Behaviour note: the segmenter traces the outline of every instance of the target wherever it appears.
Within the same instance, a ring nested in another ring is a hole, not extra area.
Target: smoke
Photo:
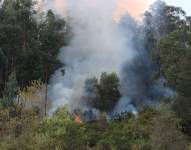
[[[73,34],[74,34],[69,46],[63,47],[60,51],[59,59],[65,66],[65,75],[64,77],[59,69],[53,76],[51,82],[50,96],[54,99],[54,108],[55,108],[64,104],[67,104],[71,110],[80,107],[81,103],[81,98],[84,92],[83,89],[85,80],[89,78],[95,77],[99,78],[102,72],[110,73],[115,72],[120,76],[121,69],[122,65],[126,60],[130,61],[133,57],[134,53],[132,49],[127,47],[127,39],[121,30],[118,24],[114,21],[113,17],[113,13],[115,9],[116,5],[116,1],[112,0],[104,0],[106,1],[98,0],[80,0],[76,2],[75,0],[69,0],[65,1],[65,5],[67,16],[69,16],[72,27]]]
[[[4,1],[5,0],[0,0],[0,8],[1,8]]]
[[[151,59],[149,50],[145,48],[144,41],[144,31],[140,30],[140,26],[136,22],[129,14],[125,14],[117,23],[113,17],[115,11],[118,4],[116,0],[65,0],[64,7],[65,5],[65,11],[68,21],[72,28],[73,36],[68,46],[61,48],[58,58],[65,66],[56,72],[52,77],[51,82],[50,80],[51,85],[49,89],[49,96],[53,101],[53,106],[49,113],[55,111],[59,106],[67,105],[70,111],[77,109],[88,112],[89,109],[95,110],[95,112],[99,111],[89,107],[87,98],[91,99],[95,97],[95,92],[90,81],[89,85],[86,80],[95,77],[99,79],[102,72],[113,73],[111,72],[116,72],[120,79],[120,86],[121,98],[111,113],[111,115],[122,112],[131,112],[136,114],[139,109],[139,107],[147,105],[157,105],[161,97],[168,97],[174,94],[169,88],[165,87],[165,80],[162,78],[154,82],[151,81],[151,77],[156,68],[156,66]],[[63,68],[65,71],[65,75],[63,75]],[[92,89],[88,92],[87,88]]]
[[[126,32],[126,37],[129,38],[129,33],[131,33],[131,40],[128,41],[128,45],[131,45],[131,49],[133,49],[135,54],[131,62],[127,62],[123,64],[121,76],[121,91],[122,97],[120,100],[118,105],[114,108],[114,113],[121,111],[129,111],[134,112],[143,106],[156,106],[160,103],[161,99],[169,98],[175,96],[175,92],[166,86],[166,81],[162,76],[157,79],[153,80],[153,75],[157,70],[159,66],[155,63],[152,60],[151,52],[152,48],[152,41],[147,41],[147,32],[152,31],[156,40],[158,40],[163,34],[164,36],[164,31],[158,31],[159,28],[155,29],[152,29],[152,26],[150,27],[143,23],[141,26],[136,25],[132,18],[128,16],[124,16],[121,20],[120,24],[124,30],[124,34]],[[159,1],[153,4],[151,9],[155,8],[154,12],[159,14],[163,12],[165,4],[164,2]],[[155,23],[156,23],[156,19],[155,15],[158,17],[156,14],[153,14],[153,18],[151,18],[151,23],[156,25],[153,26],[159,27]],[[125,29],[128,27],[128,30]]]
[[[137,114],[137,110],[133,104],[132,103],[132,99],[131,101],[130,97],[123,96],[119,101],[117,105],[115,106],[113,111],[111,115],[111,116],[115,116],[117,114],[125,112],[123,113],[127,112],[130,112],[134,114],[135,116]]]
[[[142,16],[142,13],[149,8],[150,4],[151,4],[156,0],[115,0],[115,9],[113,13],[115,20],[119,20],[124,14],[128,13],[132,16],[137,20],[141,20]],[[67,1],[65,0],[37,0],[40,1],[42,3],[44,3],[44,6],[49,9],[52,9],[57,13],[63,16],[65,16],[65,9],[67,9],[65,3],[67,3]],[[90,0],[92,1],[94,0]]]

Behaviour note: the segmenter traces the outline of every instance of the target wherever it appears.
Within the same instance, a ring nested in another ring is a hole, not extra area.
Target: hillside
[[[78,2],[68,1],[65,15],[60,17],[55,10],[43,9],[38,3],[31,0],[5,0],[0,7],[0,149],[5,150],[191,150],[191,19],[182,8],[168,5],[161,1],[157,1],[143,14],[141,22],[127,13],[116,21],[113,15],[115,5],[107,0],[103,4],[101,0],[93,2],[80,0]]]

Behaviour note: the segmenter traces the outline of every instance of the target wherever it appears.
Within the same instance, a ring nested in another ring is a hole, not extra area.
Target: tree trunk
[[[47,99],[48,95],[47,97],[48,91],[48,66],[46,63],[45,70],[45,110],[44,115],[47,116]]]

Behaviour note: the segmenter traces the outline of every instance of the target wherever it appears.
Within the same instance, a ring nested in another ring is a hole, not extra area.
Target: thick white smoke
[[[87,78],[91,78],[95,76],[99,78],[102,72],[109,72],[107,73],[116,72],[120,76],[121,67],[124,62],[133,58],[133,51],[130,47],[127,47],[127,38],[125,34],[123,34],[118,24],[114,21],[113,17],[113,13],[116,8],[116,4],[115,0],[73,0],[68,0],[64,2],[67,15],[70,19],[70,24],[72,25],[73,37],[69,46],[63,47],[60,51],[59,59],[65,65],[65,77],[60,70],[55,73],[51,81],[51,86],[49,94],[53,100],[54,109],[65,104],[69,105],[69,108],[72,109],[80,106],[79,100],[82,98],[84,82]]]
[[[162,77],[154,82],[151,82],[151,78],[157,67],[151,60],[150,51],[151,49],[145,47],[145,31],[148,27],[143,26],[144,30],[139,30],[143,28],[139,27],[132,17],[127,14],[123,16],[119,22],[116,22],[113,16],[113,12],[115,12],[117,5],[117,0],[65,0],[65,15],[68,16],[68,21],[72,27],[73,37],[68,46],[64,47],[60,50],[59,59],[64,65],[65,75],[63,75],[62,69],[58,70],[53,76],[51,80],[51,86],[49,90],[49,95],[53,102],[53,106],[51,112],[64,105],[68,105],[70,110],[78,108],[88,110],[84,104],[83,100],[86,79],[95,77],[99,78],[102,72],[113,73],[111,72],[116,72],[120,79],[120,91],[121,97],[117,105],[114,107],[113,112],[108,112],[111,116],[121,112],[131,112],[135,114],[141,106],[149,105],[156,106],[162,97],[169,97],[174,95],[174,92],[165,86],[166,81]]]

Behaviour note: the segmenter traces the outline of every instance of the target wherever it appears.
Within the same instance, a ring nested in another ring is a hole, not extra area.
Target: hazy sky
[[[119,2],[120,7],[120,11],[118,11],[122,13],[124,11],[128,10],[131,15],[135,17],[139,17],[141,14],[142,13],[147,9],[148,9],[149,5],[155,2],[157,0],[118,0]],[[171,5],[181,7],[186,11],[187,15],[190,15],[191,17],[191,0],[163,0],[169,5]]]
[[[117,0],[118,2],[118,4],[115,12],[114,13],[115,17],[118,18],[126,12],[128,11],[134,18],[140,19],[142,13],[143,15],[144,11],[148,9],[150,4],[151,4],[156,0]],[[191,15],[191,0],[164,0],[167,4],[182,7],[187,13],[187,15]],[[44,1],[48,2],[48,3],[50,7],[54,7],[56,11],[62,14],[63,14],[64,6],[64,1],[66,0],[43,0]],[[39,1],[43,1],[41,0],[39,0]]]
[[[120,15],[127,11],[134,17],[138,18],[142,16],[140,15],[145,12],[144,11],[148,9],[150,5],[156,1],[157,0],[118,0],[119,4],[118,5],[118,15]],[[187,15],[191,15],[191,0],[163,0],[169,5],[171,5],[181,7],[186,11]]]
[[[191,15],[191,0],[165,0],[166,3],[171,5],[178,6],[182,7],[184,11],[185,10],[187,14],[187,15]]]

